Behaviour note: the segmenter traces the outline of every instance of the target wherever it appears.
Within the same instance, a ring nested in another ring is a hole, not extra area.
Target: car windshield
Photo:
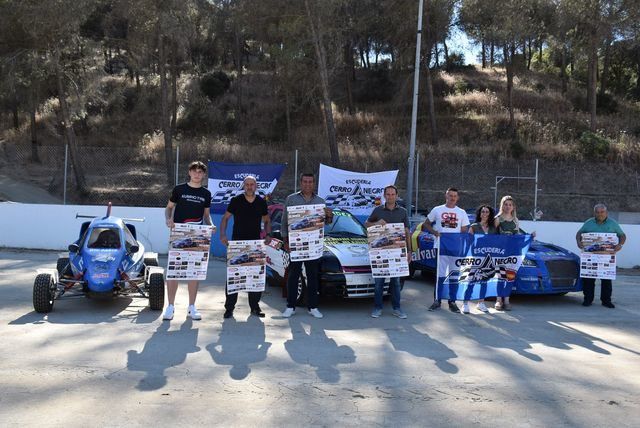
[[[333,222],[329,225],[325,225],[324,231],[326,236],[347,237],[366,237],[366,230],[358,220],[349,213],[335,210],[333,217]]]
[[[87,244],[88,248],[107,249],[117,249],[121,247],[120,240],[119,228],[113,228],[97,227],[92,230]]]

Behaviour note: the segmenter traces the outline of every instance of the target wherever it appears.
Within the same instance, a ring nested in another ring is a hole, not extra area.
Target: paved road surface
[[[579,294],[560,297],[515,297],[513,313],[458,315],[447,311],[426,312],[433,286],[421,279],[408,282],[402,295],[408,320],[392,318],[389,308],[379,320],[368,317],[372,301],[324,301],[321,308],[326,317],[318,321],[301,310],[290,320],[279,317],[284,305],[279,289],[270,287],[264,298],[265,320],[249,317],[246,296],[241,296],[235,319],[223,321],[222,262],[211,261],[209,280],[204,283],[199,298],[202,322],[185,321],[186,289],[180,289],[175,320],[162,323],[159,312],[150,312],[142,300],[99,301],[84,299],[59,301],[47,317],[33,312],[31,304],[32,282],[37,268],[56,265],[54,253],[0,251],[0,386],[0,425],[12,427],[37,426],[194,426],[202,424],[217,426],[518,426],[534,427],[637,426],[640,413],[640,314],[638,276],[622,276],[613,287],[618,308],[611,310],[598,305],[583,309]]]

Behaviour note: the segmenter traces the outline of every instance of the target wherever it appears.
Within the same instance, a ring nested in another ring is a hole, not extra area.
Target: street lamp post
[[[418,21],[417,25],[416,50],[414,72],[413,99],[412,109],[411,128],[409,154],[407,172],[407,190],[406,197],[407,209],[410,213],[413,196],[414,176],[415,161],[416,141],[417,112],[418,106],[419,80],[421,45],[422,21],[423,15],[423,6],[424,0],[419,0]],[[417,207],[417,198],[416,205]]]

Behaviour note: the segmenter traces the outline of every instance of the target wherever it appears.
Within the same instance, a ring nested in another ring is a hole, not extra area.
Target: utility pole
[[[413,195],[415,162],[416,140],[417,113],[418,105],[419,79],[422,30],[422,24],[424,0],[419,0],[418,21],[417,25],[416,46],[416,50],[414,72],[413,99],[411,125],[411,129],[409,153],[407,172],[407,180],[406,207],[409,213],[411,210]]]

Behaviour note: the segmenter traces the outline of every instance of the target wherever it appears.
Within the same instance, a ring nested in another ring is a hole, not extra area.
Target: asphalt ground
[[[55,266],[56,252],[0,251],[0,426],[193,426],[203,424],[217,426],[510,426],[540,427],[637,426],[640,413],[640,294],[636,272],[623,272],[614,283],[615,310],[599,305],[583,308],[581,294],[558,296],[515,296],[513,312],[463,315],[443,310],[428,312],[434,284],[419,277],[407,282],[401,296],[408,320],[393,318],[388,301],[382,318],[371,319],[372,300],[321,300],[324,319],[315,319],[302,310],[289,320],[279,316],[285,305],[279,288],[268,287],[261,302],[267,318],[250,317],[246,296],[240,296],[234,319],[222,321],[224,264],[212,259],[207,282],[202,282],[198,302],[203,321],[186,320],[187,286],[179,288],[175,320],[163,323],[160,311],[149,311],[146,300],[123,298],[110,300],[72,299],[57,301],[52,314],[36,314],[32,307],[32,287],[36,269]]]

